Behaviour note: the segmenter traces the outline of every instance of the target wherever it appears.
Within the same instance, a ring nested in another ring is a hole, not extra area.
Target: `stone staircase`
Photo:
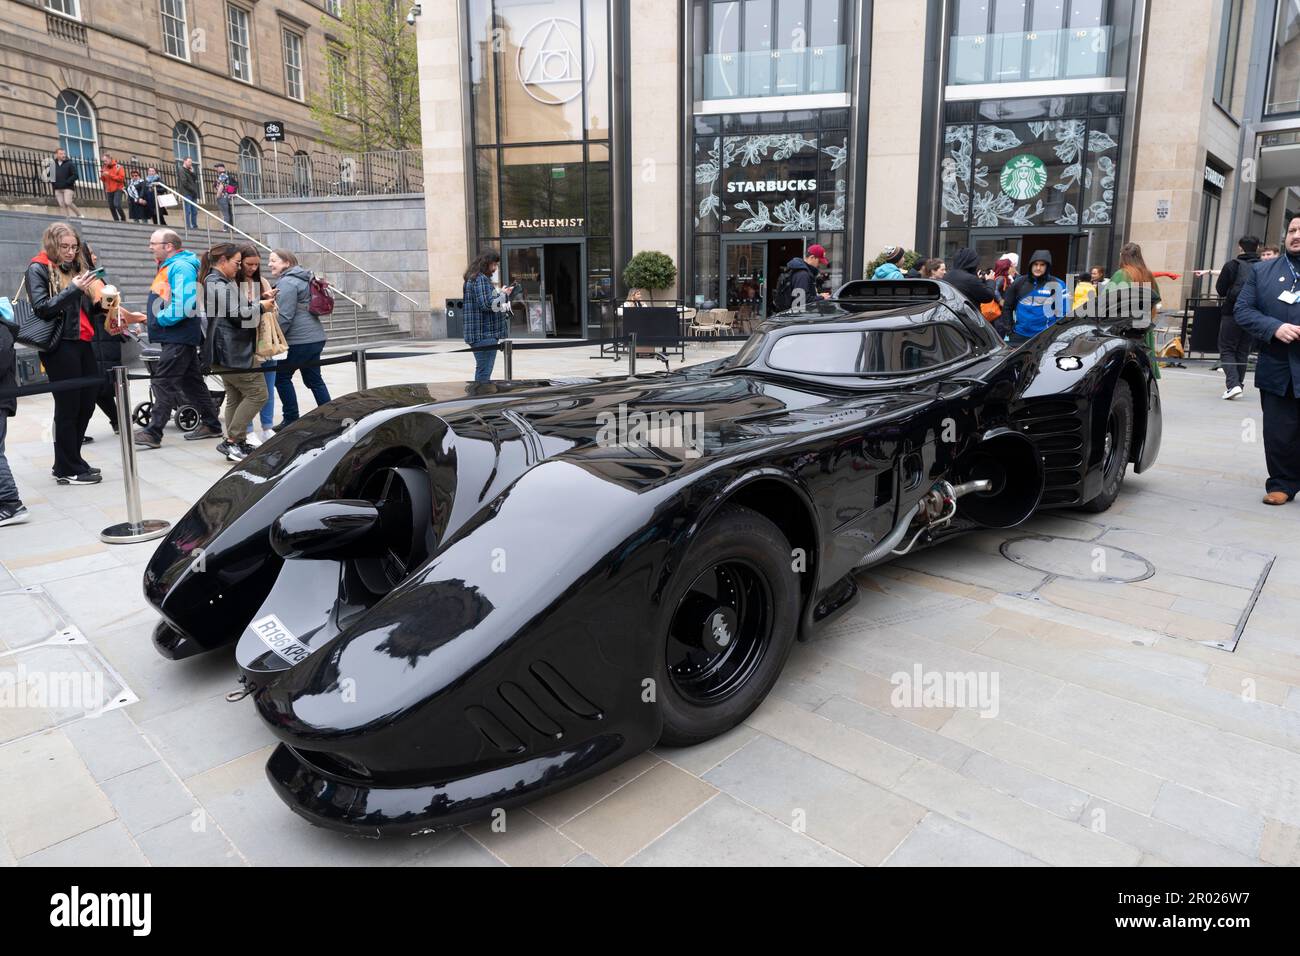
[[[145,309],[149,288],[158,270],[148,246],[148,240],[155,227],[151,224],[124,223],[87,218],[74,221],[74,225],[96,254],[110,281],[122,291],[124,306],[139,311]],[[12,295],[25,264],[39,248],[42,231],[59,217],[39,213],[0,210],[0,245],[4,246],[0,274],[0,295]],[[328,338],[327,347],[365,345],[398,340],[409,341],[410,336],[384,315],[371,309],[357,309],[354,323],[354,304],[337,296],[335,312],[323,319]],[[199,245],[191,244],[190,249],[200,255],[203,250]]]

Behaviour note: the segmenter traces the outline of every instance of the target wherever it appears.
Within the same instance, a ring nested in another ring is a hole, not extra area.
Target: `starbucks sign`
[[[1045,163],[1033,154],[1021,154],[1014,157],[1004,166],[1000,175],[1000,184],[1003,192],[1014,200],[1022,201],[1032,199],[1045,187],[1048,178]]]

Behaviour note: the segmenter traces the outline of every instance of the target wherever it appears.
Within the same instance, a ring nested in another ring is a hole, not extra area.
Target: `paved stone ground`
[[[308,826],[272,795],[262,769],[273,742],[248,705],[225,702],[236,672],[224,654],[177,664],[159,658],[148,639],[155,619],[140,596],[140,572],[154,545],[109,548],[96,540],[99,529],[124,517],[117,452],[105,419],[96,418],[87,457],[105,470],[105,483],[91,488],[57,488],[48,476],[48,399],[27,399],[10,432],[10,455],[34,519],[0,534],[0,670],[99,672],[116,707],[99,717],[27,707],[0,708],[0,864],[572,864],[1002,864],[1300,864],[1300,509],[1261,506],[1262,445],[1246,440],[1259,415],[1255,397],[1223,403],[1219,376],[1195,369],[1165,373],[1165,446],[1157,469],[1129,480],[1122,499],[1104,516],[1052,512],[1011,533],[974,535],[861,577],[865,600],[825,636],[797,648],[776,691],[743,727],[700,747],[647,753],[597,779],[509,814],[504,834],[485,826],[401,841],[352,840]],[[208,444],[186,443],[169,433],[163,449],[140,454],[145,516],[176,519],[227,467]],[[468,357],[436,356],[371,364],[371,383],[464,378]],[[576,375],[612,369],[581,349],[519,356],[516,374]],[[925,696],[896,698],[896,674],[912,680],[970,675],[979,694],[924,705]],[[1266,567],[1268,575],[1235,651],[1226,649]],[[351,371],[328,369],[328,379],[340,394],[352,386]]]

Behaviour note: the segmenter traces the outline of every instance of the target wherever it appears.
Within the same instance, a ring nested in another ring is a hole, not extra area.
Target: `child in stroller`
[[[174,423],[185,433],[192,432],[200,423],[199,411],[194,406],[186,404],[176,408],[173,415]],[[136,404],[132,411],[132,421],[138,427],[147,427],[151,419],[154,397],[153,386],[150,382],[150,400]],[[224,386],[218,376],[210,374],[203,379],[216,408],[221,407],[225,395]],[[152,377],[156,372],[156,367],[161,355],[161,345],[145,344],[141,350],[141,357]]]

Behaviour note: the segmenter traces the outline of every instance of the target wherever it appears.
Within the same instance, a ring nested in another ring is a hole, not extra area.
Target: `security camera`
[[[420,3],[416,3],[411,6],[405,19],[408,26],[414,26],[416,18],[421,15],[422,12]]]

